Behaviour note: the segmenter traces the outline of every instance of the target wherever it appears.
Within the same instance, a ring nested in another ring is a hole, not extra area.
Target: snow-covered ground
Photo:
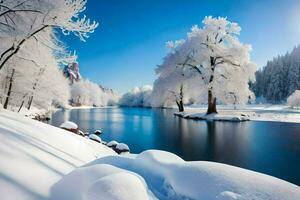
[[[115,155],[115,152],[109,148],[99,144],[93,141],[64,130],[22,116],[18,114],[3,110],[0,110],[0,193],[0,199],[11,200],[18,200],[49,199],[50,192],[51,187],[65,175],[80,166],[99,157],[110,155]]]
[[[65,177],[54,186],[52,190],[52,199],[93,200],[105,199],[114,200],[145,200],[149,199],[172,200],[277,200],[295,200],[300,198],[300,188],[285,181],[266,175],[243,169],[223,164],[202,161],[186,162],[179,157],[171,153],[155,150],[149,150],[137,155],[119,156],[111,156],[100,158],[92,162],[85,166],[74,171]]]
[[[46,199],[57,200],[97,200],[101,199],[118,200],[137,200],[158,199],[165,200],[169,199],[178,200],[202,199],[207,200],[295,200],[300,198],[300,188],[294,184],[266,175],[235,167],[218,163],[201,161],[187,162],[175,155],[167,152],[155,150],[149,150],[137,155],[131,154],[118,155],[109,148],[101,144],[72,133],[22,116],[8,111],[0,110],[0,191],[1,199],[10,200],[42,200]]]
[[[217,106],[218,114],[214,115],[205,116],[206,106],[197,105],[195,106],[191,106],[186,108],[184,113],[175,113],[175,114],[185,118],[196,119],[218,120],[229,121],[243,121],[247,120],[262,121],[270,121],[287,122],[300,123],[300,109],[293,109],[289,106],[283,105],[261,105],[257,104],[253,105],[242,106],[235,109],[231,106],[223,106],[221,105]]]

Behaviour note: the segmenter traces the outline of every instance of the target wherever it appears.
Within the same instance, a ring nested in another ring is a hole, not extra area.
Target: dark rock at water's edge
[[[94,133],[95,135],[100,136],[102,133],[102,131],[100,130],[95,130]]]

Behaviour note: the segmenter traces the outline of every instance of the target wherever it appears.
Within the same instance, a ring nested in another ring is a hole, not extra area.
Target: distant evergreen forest
[[[288,96],[292,94],[296,90],[300,90],[300,45],[299,45],[293,49],[292,52],[286,54],[282,56],[279,56],[268,62],[266,66],[256,72],[256,82],[250,85],[250,87],[255,94],[257,99],[258,100],[264,99],[268,102],[273,103],[280,103],[285,102]]]

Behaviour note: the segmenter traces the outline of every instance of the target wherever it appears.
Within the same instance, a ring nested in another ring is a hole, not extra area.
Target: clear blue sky
[[[125,92],[136,86],[141,86],[147,84],[152,84],[156,77],[154,71],[156,65],[161,63],[163,57],[166,53],[165,41],[184,38],[193,24],[201,24],[202,19],[207,15],[227,17],[231,21],[237,22],[242,28],[240,37],[241,41],[252,45],[253,49],[251,56],[253,61],[260,67],[265,65],[267,60],[271,59],[278,54],[283,54],[292,49],[295,45],[300,44],[300,0],[294,0],[174,0],[88,0],[87,9],[85,13],[88,17],[99,22],[99,26],[86,42],[82,42],[73,36],[65,36],[61,38],[71,50],[76,50],[79,57],[79,62],[81,73],[84,77],[120,92]]]

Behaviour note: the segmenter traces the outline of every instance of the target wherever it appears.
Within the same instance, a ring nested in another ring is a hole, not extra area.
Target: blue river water
[[[294,123],[268,122],[258,122],[254,121],[242,122],[211,122],[182,119],[174,116],[174,110],[170,109],[125,108],[112,107],[114,108],[107,108],[78,109],[55,112],[52,116],[50,123],[55,126],[59,126],[63,122],[69,120],[77,123],[82,131],[92,133],[95,129],[100,129],[104,132],[101,136],[102,140],[107,141],[114,140],[128,144],[132,153],[139,153],[148,149],[157,149],[169,151],[178,155],[187,161],[198,160],[213,161],[232,165],[260,172],[274,176],[296,184],[300,186],[300,124]]]

